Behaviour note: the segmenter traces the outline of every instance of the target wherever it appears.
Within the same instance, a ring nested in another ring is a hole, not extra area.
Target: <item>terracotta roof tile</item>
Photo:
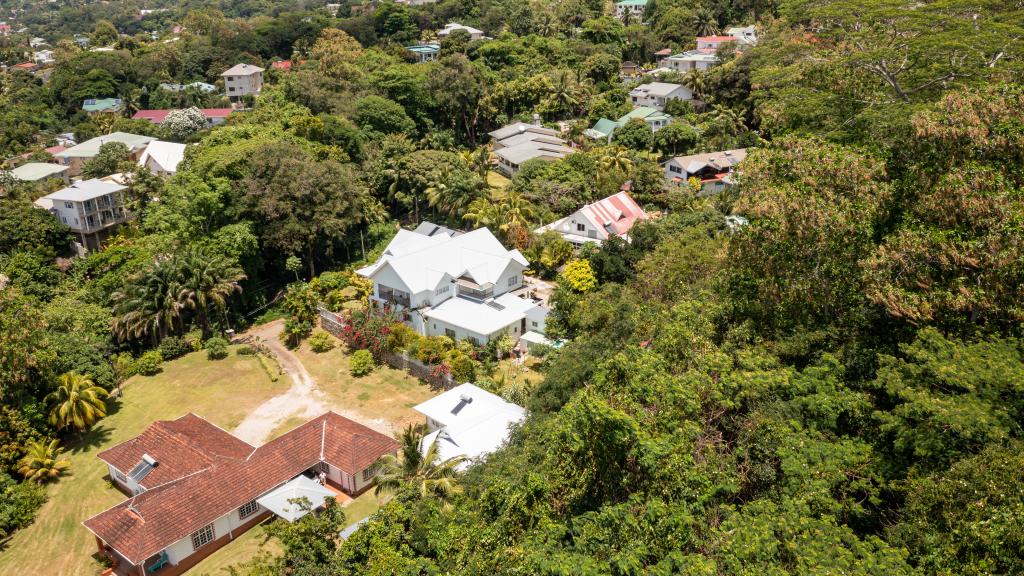
[[[398,443],[391,438],[332,412],[328,412],[257,448],[245,459],[232,458],[235,453],[213,455],[209,465],[188,475],[148,490],[85,521],[84,525],[130,562],[137,564],[234,509],[260,496],[323,461],[350,474],[355,474],[368,467],[381,456],[397,451]]]

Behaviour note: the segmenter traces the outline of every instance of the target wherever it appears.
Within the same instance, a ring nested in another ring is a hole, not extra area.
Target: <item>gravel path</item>
[[[315,381],[297,356],[284,346],[279,337],[283,331],[285,320],[277,320],[255,327],[244,334],[258,337],[276,356],[282,368],[292,381],[292,386],[285,392],[266,401],[251,412],[233,431],[234,435],[251,444],[257,446],[265,442],[270,434],[289,418],[296,417],[311,419],[331,410],[385,434],[391,435],[393,431],[391,424],[381,419],[367,420],[360,415],[350,411],[330,406],[325,394],[319,389]]]

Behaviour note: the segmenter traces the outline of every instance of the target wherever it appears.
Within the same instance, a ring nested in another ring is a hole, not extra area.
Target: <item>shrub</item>
[[[240,345],[236,350],[236,354],[240,356],[252,356],[256,354],[256,350],[252,346],[246,345]]]
[[[168,336],[161,341],[158,347],[162,357],[166,360],[174,359],[182,356],[192,351],[192,345],[184,338],[173,336]]]
[[[310,347],[314,352],[319,353],[327,352],[335,347],[335,340],[328,332],[321,330],[316,330],[308,340]]]
[[[414,347],[422,337],[413,329],[403,323],[399,323],[392,326],[386,341],[386,349],[390,352],[397,352],[407,350],[412,346]]]
[[[277,382],[281,371],[280,366],[275,359],[261,354],[256,356],[260,364],[272,382]]]
[[[311,333],[313,327],[310,322],[302,321],[292,318],[287,318],[285,321],[284,330],[282,334],[284,338],[284,343],[290,348],[297,348],[301,341]]]
[[[122,382],[138,373],[138,368],[137,363],[133,356],[128,352],[122,352],[113,356],[111,360],[118,381]]]
[[[398,317],[390,310],[371,309],[352,311],[343,326],[339,336],[346,344],[350,350],[369,349],[377,359],[382,359],[384,354],[387,350],[387,341],[393,326],[399,322]]]
[[[18,483],[7,474],[0,473],[0,537],[4,537],[16,530],[24,527],[31,523],[35,517],[37,511],[47,499],[46,489],[37,483],[29,482]]]
[[[228,353],[228,344],[227,340],[219,336],[215,336],[207,340],[204,345],[209,360],[218,360],[227,357]]]
[[[589,261],[580,259],[571,261],[565,266],[558,282],[565,284],[573,291],[577,293],[584,293],[594,289],[597,285],[597,280]]]
[[[475,381],[476,377],[476,363],[468,356],[462,353],[456,352],[452,356],[447,362],[450,367],[452,376],[456,382],[462,383]]]
[[[202,331],[199,329],[195,329],[188,332],[184,335],[184,338],[191,348],[191,351],[195,352],[203,349]]]
[[[422,362],[428,364],[436,364],[440,363],[454,346],[452,339],[446,336],[431,336],[422,340],[419,344],[417,352],[417,359]]]
[[[161,365],[163,361],[161,353],[157,350],[150,350],[141,355],[135,362],[135,368],[137,373],[146,376],[152,376],[162,371]]]
[[[534,356],[538,358],[542,359],[546,357],[554,351],[554,348],[548,345],[542,344],[537,344],[529,347],[529,352]]]
[[[350,373],[354,376],[359,377],[364,376],[372,372],[375,367],[375,363],[373,355],[369,350],[364,349],[355,351],[351,356],[350,361]]]

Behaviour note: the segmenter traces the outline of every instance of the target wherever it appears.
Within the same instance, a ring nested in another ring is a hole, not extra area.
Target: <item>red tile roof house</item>
[[[650,219],[649,215],[633,200],[625,188],[614,195],[584,206],[571,215],[541,227],[535,231],[538,235],[550,230],[561,233],[563,237],[578,249],[586,243],[595,243],[599,245],[613,235],[628,239],[628,233],[637,221]]]
[[[398,443],[391,438],[330,411],[257,448],[191,412],[175,420],[154,422],[142,434],[97,455],[108,465],[111,480],[131,497],[82,523],[95,535],[100,553],[114,560],[116,574],[127,576],[177,576],[273,513],[285,514],[266,498],[274,491],[307,485],[321,471],[325,473],[330,491],[356,495],[373,485],[376,473],[375,463],[383,455],[397,453]]]
[[[215,125],[222,124],[226,119],[234,110],[231,108],[216,108],[212,109],[200,109],[206,119],[208,128]],[[133,115],[131,119],[140,119],[147,120],[154,124],[162,124],[168,115],[173,110],[167,109],[160,110],[140,110]]]

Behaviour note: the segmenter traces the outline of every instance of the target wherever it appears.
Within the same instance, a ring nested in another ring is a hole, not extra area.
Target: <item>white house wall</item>
[[[510,259],[509,264],[499,277],[495,284],[494,295],[496,297],[509,291],[518,289],[522,286],[524,281],[523,274],[525,267],[520,263]],[[509,279],[514,276],[518,278],[517,282],[512,286],[508,285]]]
[[[241,525],[267,510],[260,505],[257,511],[243,520],[239,518],[237,508],[214,521],[214,540],[230,535],[237,537],[242,533],[237,531]],[[192,547],[191,534],[165,548],[170,564],[177,564],[195,552]],[[212,541],[204,546],[212,546]]]
[[[536,306],[527,311],[526,316],[526,327],[527,331],[531,331],[538,332],[542,334],[546,333],[546,319],[548,314],[548,310],[540,306]]]
[[[388,287],[406,292],[411,297],[415,294],[387,262],[372,276],[374,283],[374,296],[380,299],[379,290],[379,285],[382,284]]]
[[[503,333],[509,333],[514,339],[520,336],[519,330],[521,323],[521,318],[516,320],[503,329],[490,334],[482,334],[438,320],[431,318],[426,318],[426,335],[431,336],[446,335],[445,328],[450,329],[454,331],[456,341],[474,337],[480,344],[484,344],[493,338],[497,338]]]

